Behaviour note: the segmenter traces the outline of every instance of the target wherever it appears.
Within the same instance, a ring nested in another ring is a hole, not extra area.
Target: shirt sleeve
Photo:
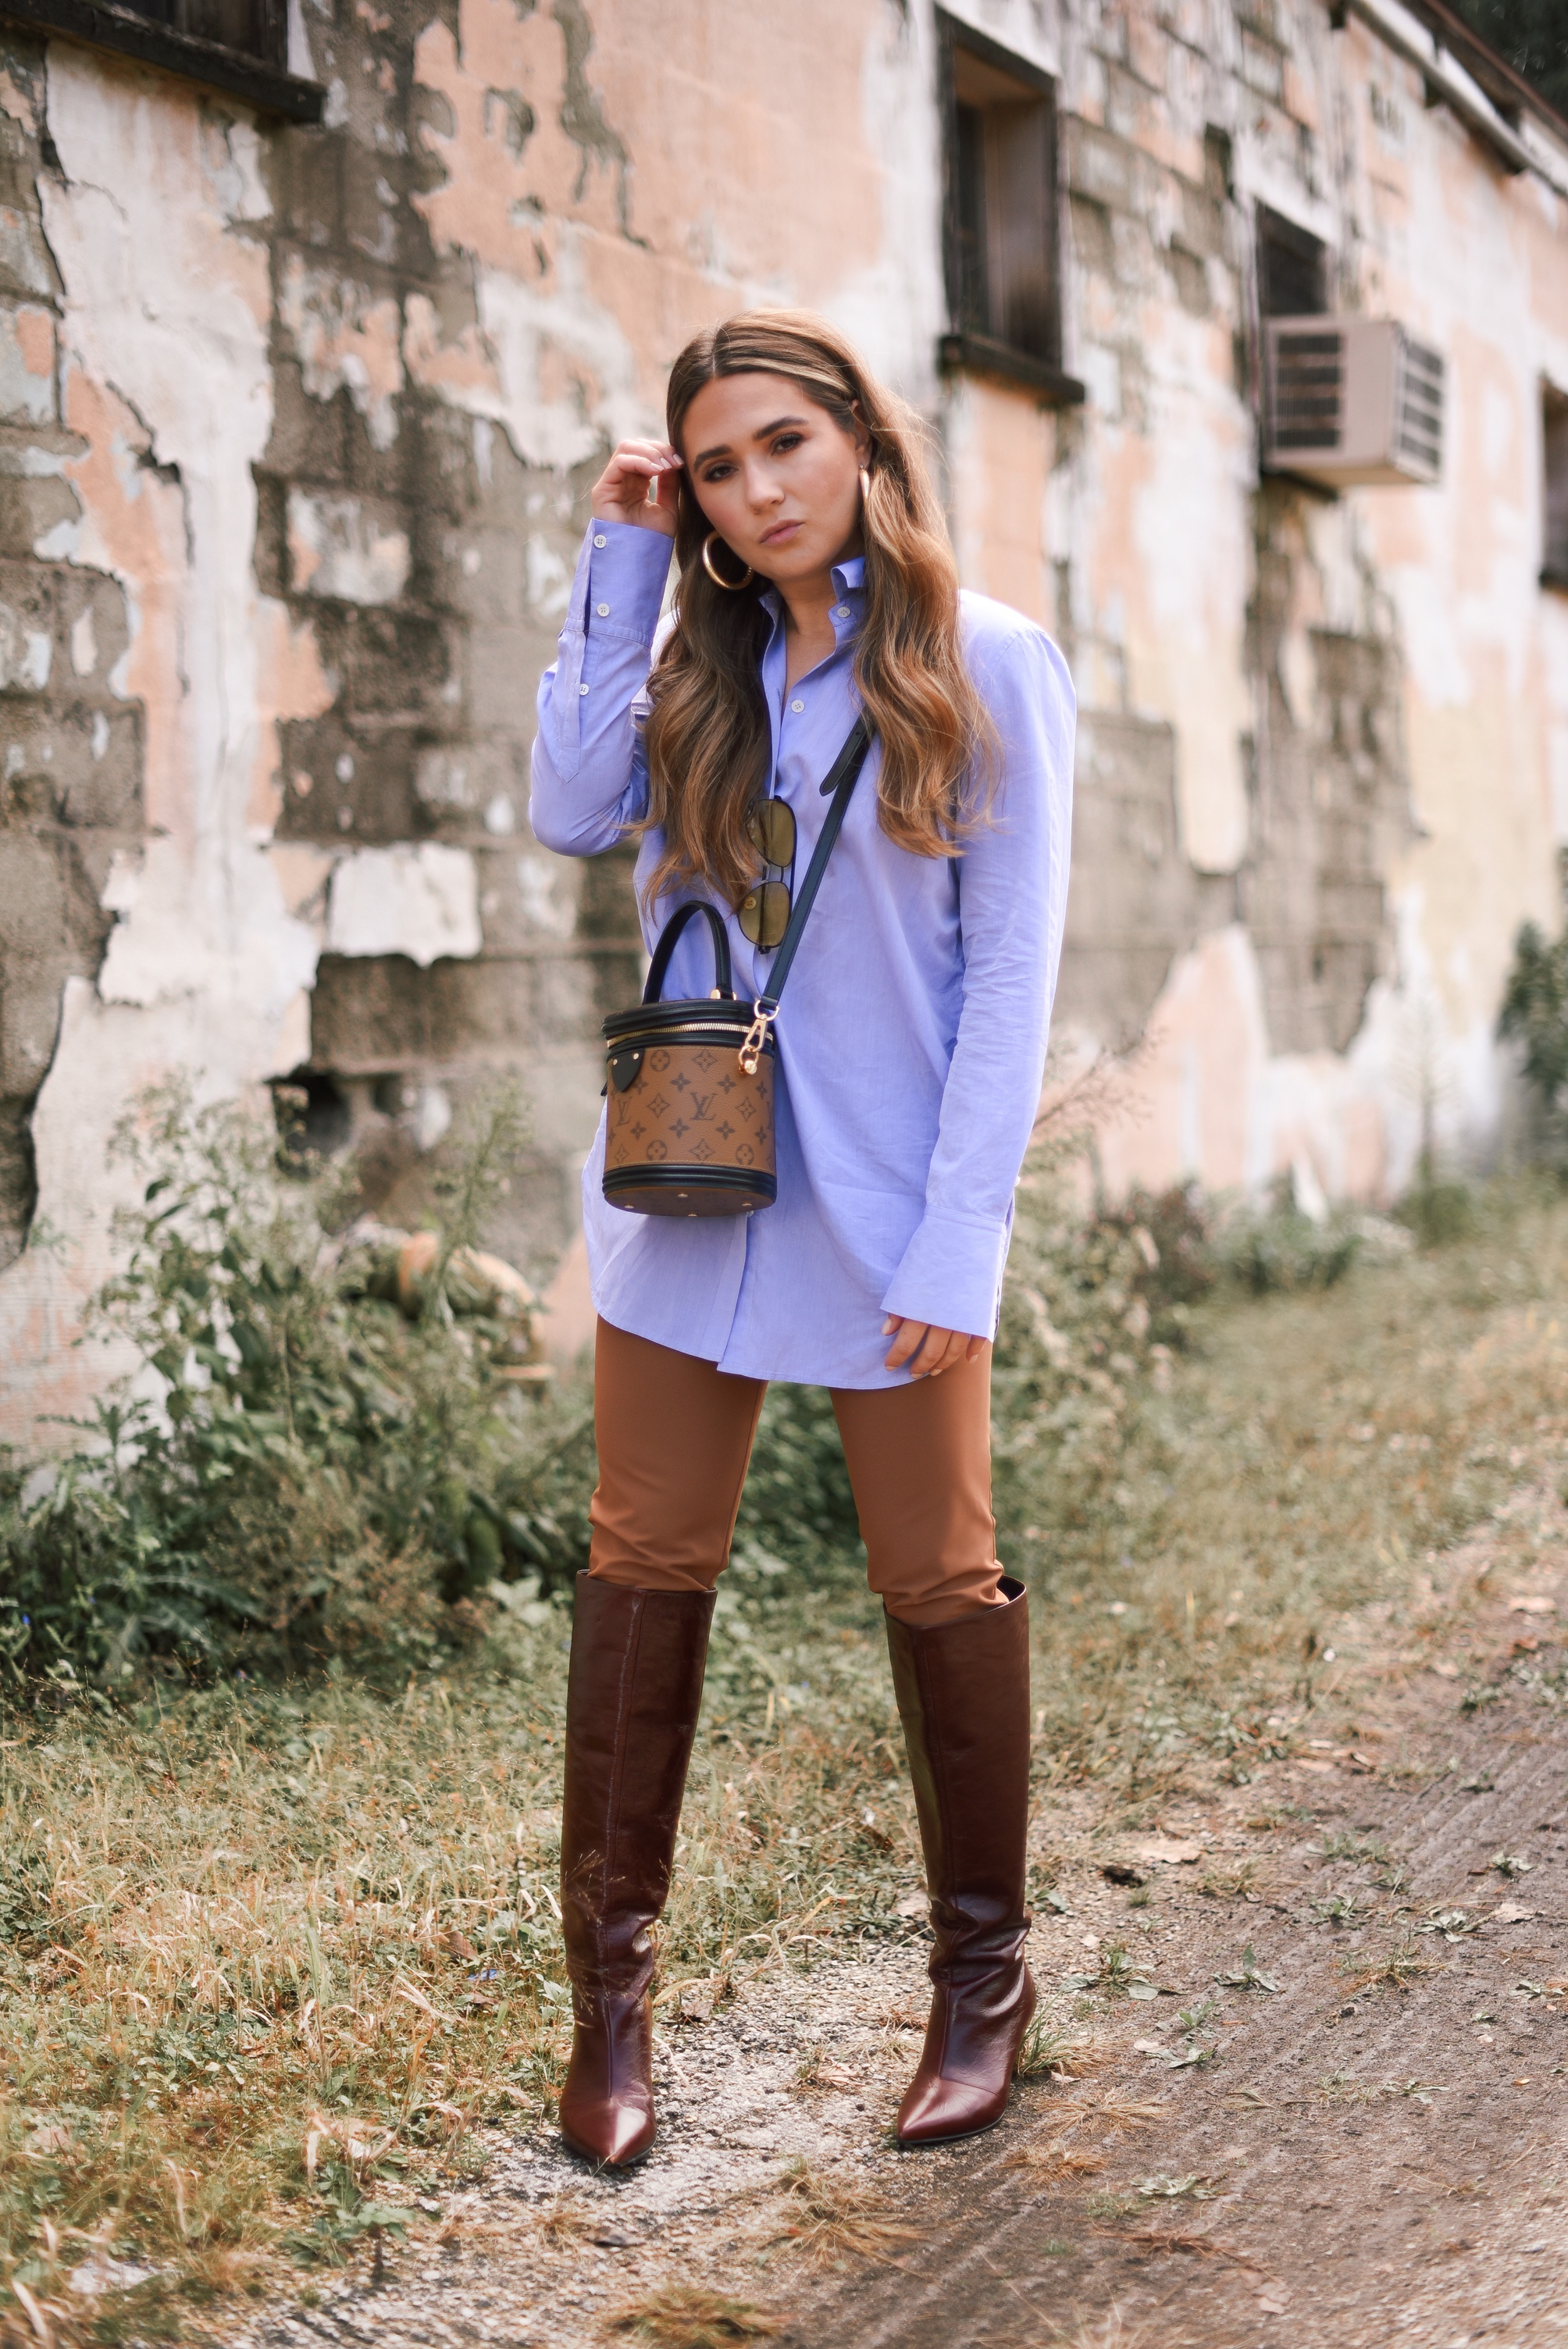
[[[961,1011],[926,1186],[924,1211],[882,1301],[887,1313],[984,1337],[994,1335],[1011,1226],[1013,1192],[1038,1111],[1065,916],[1070,849],[1075,698],[1066,665],[1047,637],[1031,627],[971,656],[972,669],[997,730],[1000,764],[990,812],[965,844],[958,877],[964,970]]]
[[[538,692],[538,727],[532,752],[530,822],[540,843],[563,854],[593,855],[612,846],[647,810],[647,771],[641,730],[645,692],[672,552],[672,541],[660,532],[630,524],[593,521],[584,537],[556,660],[545,672]]]

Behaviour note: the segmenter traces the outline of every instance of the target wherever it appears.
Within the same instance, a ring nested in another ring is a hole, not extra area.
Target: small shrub
[[[1568,931],[1551,943],[1534,922],[1526,922],[1517,933],[1513,964],[1509,974],[1498,1022],[1498,1036],[1520,1043],[1523,1075],[1549,1117],[1557,1110],[1568,1078]]]
[[[1287,1176],[1274,1185],[1270,1204],[1261,1212],[1248,1210],[1233,1215],[1218,1236],[1217,1253],[1225,1275],[1253,1295],[1329,1288],[1344,1278],[1363,1250],[1366,1239],[1358,1220],[1338,1212],[1320,1223],[1296,1206]]]
[[[517,1319],[478,1292],[460,1319],[453,1297],[469,1278],[471,1233],[521,1140],[515,1107],[500,1099],[482,1113],[445,1184],[449,1223],[431,1249],[414,1319],[386,1291],[369,1251],[335,1237],[330,1185],[282,1181],[275,1143],[231,1104],[197,1110],[179,1088],[147,1095],[117,1145],[142,1179],[141,1202],[119,1223],[124,1261],[94,1302],[94,1329],[129,1343],[141,1370],[79,1422],[42,1494],[18,1464],[0,1485],[0,1651],[15,1666],[69,1661],[113,1689],[160,1661],[191,1669],[286,1667],[341,1651],[417,1659],[476,1627],[471,1601],[495,1583],[533,1575],[536,1592],[568,1578],[585,1553],[593,1446],[586,1418],[511,1383]]]
[[[1449,1245],[1468,1236],[1476,1223],[1475,1205],[1470,1186],[1460,1182],[1439,1179],[1428,1165],[1395,1211],[1399,1222],[1408,1229],[1420,1247],[1430,1248]]]
[[[1128,1236],[1142,1262],[1133,1274],[1135,1292],[1149,1307],[1150,1342],[1181,1348],[1188,1342],[1191,1308],[1212,1290],[1219,1274],[1212,1213],[1196,1184],[1188,1182],[1155,1194],[1137,1185],[1117,1208],[1101,1207],[1096,1222]]]
[[[1082,1525],[1099,1515],[1116,1482],[1136,1401],[1157,1354],[1153,1316],[1143,1286],[1159,1255],[1147,1227],[1109,1214],[1085,1220],[1049,1155],[1027,1165],[1016,1195],[1014,1234],[993,1364],[994,1457],[998,1523],[1009,1527],[1036,1517],[1041,1529]]]
[[[860,1546],[858,1517],[830,1396],[822,1388],[774,1384],[765,1401],[738,1521],[737,1547],[764,1565],[819,1566],[824,1556],[848,1560],[857,1557]]]

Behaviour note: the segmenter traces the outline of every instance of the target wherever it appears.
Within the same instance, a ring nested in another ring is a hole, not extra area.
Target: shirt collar
[[[830,574],[836,595],[842,598],[862,591],[864,581],[864,556],[854,556],[834,565]],[[776,621],[781,616],[782,604],[778,589],[772,585],[760,592],[759,600],[763,606]]]

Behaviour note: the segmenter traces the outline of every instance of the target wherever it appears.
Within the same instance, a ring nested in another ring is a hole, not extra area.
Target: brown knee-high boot
[[[895,1691],[906,1744],[926,1866],[935,1944],[929,1968],[934,1997],[922,2061],[898,2115],[897,2136],[906,2145],[929,2144],[973,2134],[995,2125],[1006,2106],[1014,2064],[1036,2003],[1036,1991],[1022,1954],[1029,1923],[1024,1898],[1028,1800],[1029,1669],[1026,1595],[1021,1583],[1005,1577],[1000,1587],[1008,1603],[925,1630],[886,1617]]]
[[[574,2003],[575,2040],[559,2108],[562,2136],[571,2149],[597,2162],[623,2166],[645,2155],[655,2135],[651,2072],[653,1928],[667,1899],[682,1796],[699,1709],[714,1595],[639,1591],[583,1576],[576,1583],[568,1692],[562,1858],[563,1930]]]

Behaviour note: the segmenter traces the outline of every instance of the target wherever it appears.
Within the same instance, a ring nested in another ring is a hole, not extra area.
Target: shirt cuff
[[[1002,1281],[1010,1240],[1012,1216],[1011,1207],[1001,1221],[972,1221],[929,1210],[913,1237],[882,1301],[883,1312],[986,1339],[995,1335]]]
[[[596,521],[590,523],[574,586],[571,616],[591,639],[608,636],[650,649],[661,614],[674,543],[661,533],[634,525]]]

